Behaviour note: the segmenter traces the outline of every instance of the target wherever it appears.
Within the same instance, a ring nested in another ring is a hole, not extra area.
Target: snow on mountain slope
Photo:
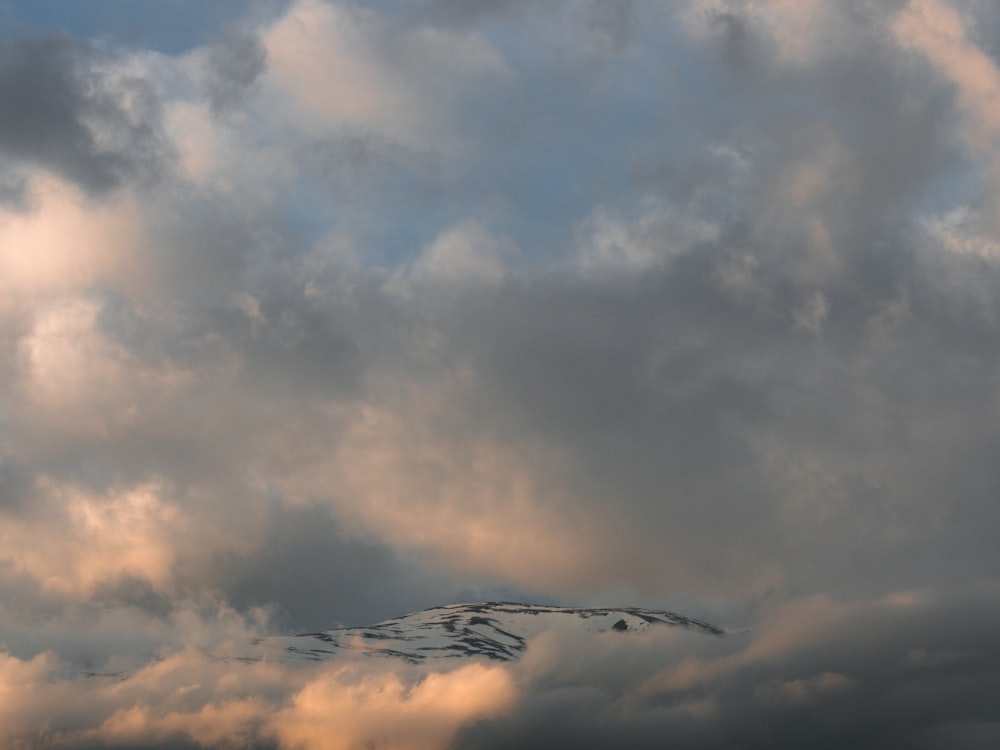
[[[346,627],[315,633],[266,639],[269,646],[279,648],[294,660],[328,660],[348,652],[399,658],[415,664],[434,658],[484,657],[498,661],[514,661],[524,652],[529,638],[543,631],[579,629],[591,632],[641,632],[657,626],[673,626],[720,636],[724,631],[707,623],[666,611],[637,608],[575,608],[500,602],[446,605],[395,618],[368,627]]]

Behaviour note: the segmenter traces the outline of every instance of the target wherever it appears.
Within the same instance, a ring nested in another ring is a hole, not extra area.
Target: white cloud
[[[409,146],[441,145],[450,134],[447,113],[457,92],[484,77],[506,78],[508,70],[494,47],[482,35],[425,27],[399,29],[375,12],[358,6],[300,0],[264,36],[269,65],[263,92],[270,105],[263,115],[316,134],[349,126],[373,130]]]
[[[599,207],[576,228],[576,261],[586,273],[599,273],[603,271],[638,272],[655,267],[704,243],[718,239],[719,227],[696,216],[690,216],[670,206],[654,204],[644,207],[637,217],[631,220],[606,207]]]
[[[513,242],[506,238],[493,235],[480,223],[474,220],[465,220],[443,232],[426,245],[414,261],[407,275],[409,280],[418,284],[448,283],[458,285],[496,284],[504,278],[509,262],[517,256],[517,249]],[[398,276],[394,283],[402,281]]]
[[[1000,243],[994,233],[990,231],[990,220],[980,212],[964,206],[960,206],[941,215],[927,218],[923,222],[924,228],[937,247],[941,247],[956,253],[991,258],[1000,258]]]

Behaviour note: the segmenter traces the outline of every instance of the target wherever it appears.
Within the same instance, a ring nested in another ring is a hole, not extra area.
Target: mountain
[[[436,658],[484,657],[498,661],[513,661],[522,655],[531,636],[546,630],[580,629],[591,632],[618,632],[624,634],[643,631],[660,626],[679,627],[712,635],[723,635],[725,631],[702,621],[665,611],[639,608],[575,608],[503,602],[446,605],[391,619],[366,627],[345,627],[320,632],[266,639],[268,646],[280,649],[293,660],[328,660],[348,652],[399,658],[414,664]]]

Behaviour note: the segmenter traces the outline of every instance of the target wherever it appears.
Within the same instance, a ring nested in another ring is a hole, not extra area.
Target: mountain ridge
[[[525,652],[529,638],[541,631],[577,629],[592,632],[643,632],[652,627],[678,627],[716,636],[726,635],[726,631],[707,622],[668,611],[636,607],[564,607],[513,602],[480,602],[442,605],[385,620],[370,626],[339,627],[329,630],[263,639],[293,660],[324,661],[352,652],[375,656],[399,658],[414,664],[437,658],[485,658],[495,661],[514,661]]]

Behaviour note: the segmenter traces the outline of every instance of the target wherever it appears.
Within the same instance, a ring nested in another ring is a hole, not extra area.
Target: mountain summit
[[[622,608],[576,608],[504,602],[488,602],[439,606],[364,627],[347,627],[312,633],[267,639],[270,644],[279,646],[292,659],[323,661],[351,652],[399,658],[415,664],[434,658],[484,657],[499,661],[514,661],[522,655],[531,636],[546,630],[563,631],[573,629],[595,632],[640,632],[659,626],[681,627],[711,635],[723,635],[725,631],[705,622],[666,611],[630,607]]]

